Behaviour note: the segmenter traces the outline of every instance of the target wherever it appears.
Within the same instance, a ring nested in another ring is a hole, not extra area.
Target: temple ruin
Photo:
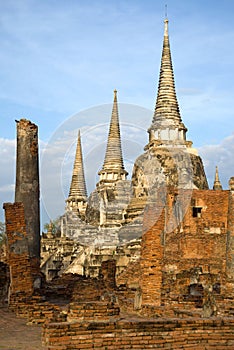
[[[42,324],[42,341],[48,350],[95,349],[234,349],[234,177],[230,178],[228,190],[222,190],[217,167],[215,174],[213,189],[209,189],[202,161],[197,151],[186,137],[187,129],[182,120],[176,94],[168,31],[168,19],[164,24],[164,36],[158,92],[152,123],[148,129],[149,140],[142,154],[135,160],[131,180],[127,179],[127,173],[123,162],[117,95],[115,91],[105,156],[96,187],[91,194],[87,195],[82,149],[81,135],[79,131],[70,189],[57,233],[53,233],[51,224],[47,233],[40,234],[39,211],[39,183],[37,127],[28,120],[22,119],[17,123],[17,161],[15,203],[4,203],[7,236],[6,255],[0,265],[1,277],[0,302],[4,303],[19,316],[27,318],[30,324]]]

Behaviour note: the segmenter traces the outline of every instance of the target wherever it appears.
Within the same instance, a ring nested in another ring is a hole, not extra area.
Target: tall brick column
[[[158,191],[157,200],[149,204],[145,209],[144,214],[143,231],[140,264],[141,273],[140,284],[142,302],[142,306],[146,305],[161,306],[162,273],[163,245],[163,235],[165,227],[165,204],[163,201],[164,194]]]
[[[17,121],[17,149],[16,172],[15,202],[22,202],[24,207],[27,236],[30,257],[40,258],[40,223],[39,200],[39,178],[38,155],[38,129],[36,125],[25,119],[21,119],[20,121]]]
[[[227,245],[227,256],[226,267],[227,277],[233,280],[234,280],[234,177],[231,177],[229,181],[229,186],[230,190],[229,194],[229,198],[228,219],[228,226]]]

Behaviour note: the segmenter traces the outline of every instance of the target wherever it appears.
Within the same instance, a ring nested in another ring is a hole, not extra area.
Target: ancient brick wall
[[[227,275],[229,279],[233,279],[234,273],[234,177],[231,177],[229,181],[230,190],[229,193],[229,200],[228,221],[228,226],[227,245],[227,262],[226,267]]]
[[[114,316],[119,315],[119,310],[120,312],[118,305],[101,301],[98,301],[94,302],[83,302],[79,303],[75,302],[69,304],[69,308],[67,320],[70,322],[79,321],[77,322],[90,321],[99,321],[103,322],[106,321],[110,321],[111,317]]]
[[[131,288],[135,288],[139,286],[139,280],[141,276],[140,264],[140,260],[138,257],[136,261],[131,261],[123,271],[117,276],[116,277],[116,282],[117,286],[124,285]]]
[[[50,323],[45,325],[43,331],[43,338],[44,344],[48,346],[48,350],[56,349],[57,350],[94,349],[106,350],[135,349],[143,350],[146,349],[181,349],[202,350],[206,349],[232,350],[234,347],[234,319],[214,319],[185,319],[181,320],[177,319],[148,321],[144,320],[121,320],[113,322],[102,322],[82,323],[78,322],[68,323]]]
[[[216,314],[220,314],[224,311],[220,304],[224,298],[228,296],[225,288],[226,284],[226,252],[227,230],[228,208],[228,191],[204,191],[194,190],[192,194],[191,200],[184,217],[178,228],[171,232],[167,232],[165,236],[165,241],[163,265],[163,277],[162,300],[165,306],[171,305],[176,309],[184,309],[189,311],[201,309],[201,313],[206,316]]]
[[[142,305],[146,304],[151,305],[160,306],[161,304],[162,273],[162,262],[163,254],[162,237],[162,233],[164,229],[165,217],[165,213],[161,206],[150,205],[149,207],[145,209],[144,220],[147,224],[147,228],[150,227],[144,235],[143,233],[142,242],[142,246],[140,264],[141,275],[139,283],[142,294]],[[155,217],[157,218],[155,223]]]
[[[228,191],[205,191],[194,190],[192,194],[189,203],[187,199],[183,199],[189,194],[185,192],[180,196],[180,200],[177,206],[182,207],[185,212],[183,217],[177,218],[178,225],[173,228],[174,229],[166,232],[164,241],[165,243],[165,255],[166,259],[180,261],[183,265],[186,260],[195,259],[208,259],[210,264],[215,261],[220,257],[225,265],[226,242],[228,211]],[[187,203],[186,207],[184,209],[184,203]],[[220,261],[216,264],[221,265]]]
[[[149,307],[164,307],[164,314],[169,316],[172,308],[175,315],[205,316],[230,314],[233,307],[233,279],[227,278],[227,263],[226,259],[228,250],[227,240],[228,236],[228,219],[231,215],[230,210],[230,191],[193,190],[193,191],[181,190],[178,197],[178,192],[169,194],[163,211],[161,204],[151,205],[145,212],[144,219],[147,229],[142,238],[141,265],[141,277],[139,281],[142,294],[142,306],[146,314],[151,314]],[[154,312],[162,314],[160,310]]]
[[[10,298],[9,303],[12,308],[17,307],[17,302],[23,298],[33,296],[34,290],[40,287],[40,269],[39,260],[36,258],[30,258],[29,253],[24,211],[24,207],[22,203],[4,203],[7,240],[7,263],[10,269]]]

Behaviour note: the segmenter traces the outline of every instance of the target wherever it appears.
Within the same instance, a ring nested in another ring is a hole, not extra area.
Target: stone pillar
[[[227,254],[226,269],[227,277],[233,280],[234,280],[234,177],[231,177],[229,181],[229,186],[230,190],[229,195],[228,219],[228,224],[227,243]]]
[[[21,119],[20,121],[17,121],[17,149],[16,172],[15,202],[22,202],[24,207],[26,227],[29,250],[30,257],[40,258],[40,221],[39,198],[39,178],[38,155],[38,129],[36,125],[25,119]]]

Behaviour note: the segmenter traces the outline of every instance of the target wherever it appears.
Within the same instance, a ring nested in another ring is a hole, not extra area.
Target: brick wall
[[[173,310],[175,316],[181,315],[186,316],[204,316],[233,314],[234,287],[233,278],[228,277],[226,273],[227,265],[226,259],[228,250],[227,240],[228,236],[228,218],[234,216],[230,212],[230,196],[229,191],[194,190],[194,191],[181,190],[179,194],[171,191],[168,195],[166,204],[159,200],[154,204],[149,205],[146,209],[144,215],[145,232],[142,238],[141,265],[141,276],[139,282],[142,294],[142,314],[150,315],[154,314],[161,315],[174,316],[169,310]],[[197,207],[200,212],[196,215]],[[160,307],[165,308],[160,311]]]
[[[119,315],[119,307],[115,304],[110,302],[110,303],[99,301],[95,302],[84,302],[80,303],[74,302],[69,304],[69,308],[67,320],[70,322],[79,321],[77,322],[90,321],[99,321],[103,322],[106,321],[110,321],[110,318],[113,316]]]
[[[225,350],[234,348],[234,319],[214,319],[185,319],[181,320],[177,319],[148,321],[144,320],[120,320],[113,322],[100,322],[82,323],[78,322],[68,323],[49,323],[44,326],[43,331],[43,341],[49,350],[55,349],[58,350],[93,349],[107,350],[134,349],[144,350],[145,349],[181,349],[202,350],[206,349]]]
[[[163,278],[162,299],[165,306],[171,306],[177,310],[200,312],[201,315],[210,316],[216,314],[222,315],[228,311],[224,307],[226,297],[230,299],[230,307],[233,295],[227,294],[226,285],[227,281],[226,274],[226,258],[227,250],[226,246],[227,238],[228,202],[229,191],[204,191],[194,190],[191,199],[184,216],[183,220],[175,230],[166,233],[163,264]],[[194,212],[194,208],[200,208],[201,212],[199,216],[195,217]]]
[[[227,246],[227,263],[226,267],[227,275],[229,279],[233,279],[234,273],[234,177],[231,177],[229,181],[229,185],[230,189],[229,194],[229,201],[228,222],[228,227]]]
[[[140,265],[141,275],[139,283],[142,294],[142,305],[151,305],[160,306],[161,304],[162,273],[163,245],[162,247],[162,233],[164,229],[165,217],[165,213],[164,209],[160,206],[154,206],[150,205],[145,209],[144,218],[144,223],[147,222],[147,226],[151,225],[151,228],[143,235],[142,240],[142,248],[141,252]],[[154,223],[155,216],[157,219]],[[152,224],[150,223],[153,218]]]
[[[37,284],[38,280],[40,285],[40,269],[39,260],[36,258],[30,258],[29,256],[27,236],[24,213],[24,207],[22,203],[4,203],[7,240],[7,263],[10,269],[10,296],[9,305],[14,308],[20,300],[32,296],[35,289],[41,287]]]

